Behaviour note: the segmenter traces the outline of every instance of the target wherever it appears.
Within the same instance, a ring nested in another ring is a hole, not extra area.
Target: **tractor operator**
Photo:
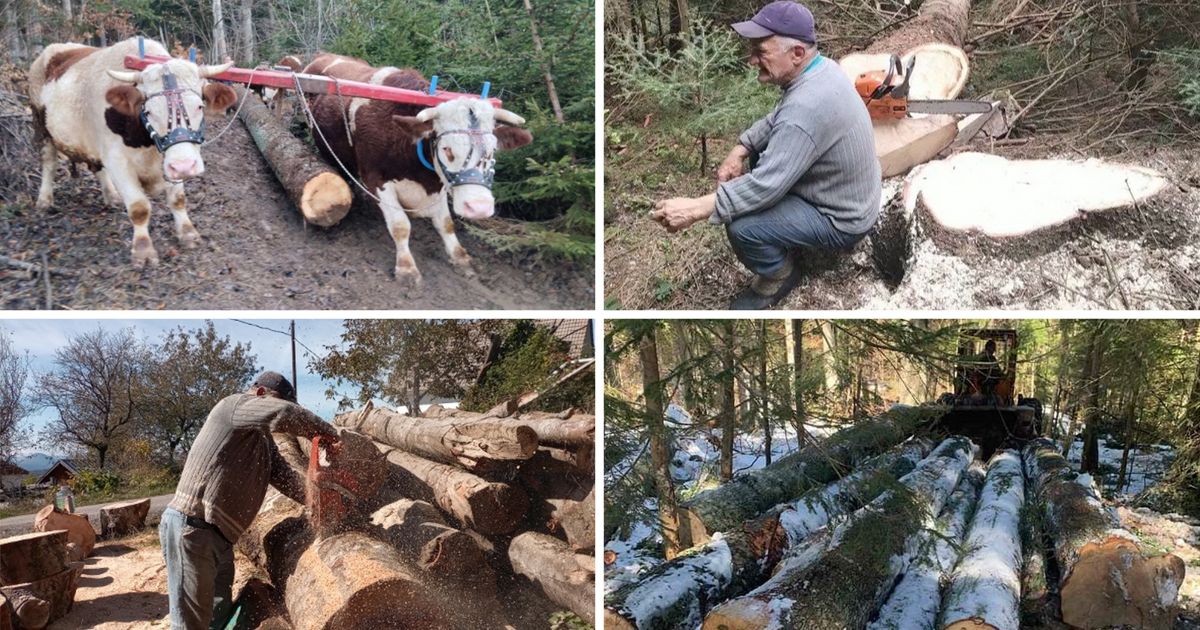
[[[754,281],[731,302],[732,309],[764,309],[782,300],[799,282],[799,267],[789,256],[789,248],[810,247],[833,250],[850,248],[873,229],[880,213],[881,171],[875,152],[873,129],[867,109],[852,82],[835,63],[818,53],[813,14],[803,5],[787,0],[768,3],[748,21],[733,24],[734,31],[748,40],[751,64],[758,67],[758,81],[781,87],[783,94],[775,109],[744,132],[717,171],[718,188],[715,194],[697,198],[673,198],[657,202],[651,216],[672,234],[702,220],[725,225],[730,244],[740,261],[755,273]],[[743,159],[758,158],[750,173],[744,172]]]
[[[296,403],[295,388],[279,373],[268,371],[261,374],[247,392],[226,397],[212,409],[190,449],[174,498],[162,515],[159,531],[166,567],[171,630],[223,629],[232,610],[231,593],[234,571],[233,545],[254,519],[264,499],[268,483],[300,504],[305,503],[305,482],[281,457],[270,435],[275,432],[310,438],[322,435],[337,439],[336,429]]]
[[[995,355],[997,347],[995,340],[988,340],[985,344],[983,352],[971,358],[972,370],[974,371],[979,391],[984,397],[986,401],[991,401],[996,386],[1003,376],[1003,372]]]

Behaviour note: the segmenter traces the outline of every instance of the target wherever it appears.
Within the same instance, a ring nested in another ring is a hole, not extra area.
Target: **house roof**
[[[0,462],[0,475],[26,475],[30,472],[8,461]]]
[[[56,461],[53,466],[40,477],[37,483],[39,484],[44,483],[49,480],[51,474],[61,467],[68,471],[73,475],[77,475],[79,472],[79,467],[73,459],[65,458]]]

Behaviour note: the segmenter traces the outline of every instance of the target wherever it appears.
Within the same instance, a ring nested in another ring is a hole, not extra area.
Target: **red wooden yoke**
[[[426,106],[436,106],[443,102],[459,98],[480,98],[479,94],[472,94],[438,91],[434,94],[411,90],[345,80],[334,80],[325,76],[264,69],[246,69],[234,67],[225,72],[209,78],[249,85],[287,89],[295,89],[297,80],[305,94],[340,94],[345,97],[359,97]],[[168,61],[168,57],[147,55],[144,59],[134,55],[127,55],[124,62],[125,68],[141,70],[153,64]],[[496,98],[488,98],[494,107],[501,108],[502,101]]]

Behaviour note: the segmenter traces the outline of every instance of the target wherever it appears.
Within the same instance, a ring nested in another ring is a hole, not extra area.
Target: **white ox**
[[[124,69],[124,56],[138,53],[137,39],[129,39],[103,50],[71,43],[50,45],[36,58],[29,72],[29,91],[34,118],[34,142],[41,142],[42,180],[36,207],[44,209],[53,205],[54,176],[59,152],[73,162],[86,164],[97,176],[105,202],[113,206],[123,201],[133,226],[132,262],[136,268],[159,260],[149,234],[151,207],[147,194],[165,193],[174,218],[176,235],[183,246],[191,248],[199,244],[200,236],[188,217],[183,181],[203,174],[204,164],[200,151],[205,111],[220,112],[236,102],[236,95],[228,86],[206,82],[205,78],[227,70],[232,64],[204,67],[178,58],[137,72]],[[144,40],[146,55],[168,56],[166,49],[157,42]]]

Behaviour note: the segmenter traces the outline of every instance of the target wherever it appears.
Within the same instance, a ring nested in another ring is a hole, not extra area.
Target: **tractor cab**
[[[965,435],[980,445],[985,460],[1001,447],[1012,446],[1018,447],[1041,434],[1042,409],[1040,401],[1016,393],[1016,381],[1018,350],[1018,335],[1015,329],[970,329],[961,331],[953,376],[953,393],[942,394],[935,405],[945,407],[945,413],[934,425],[942,433]]]

